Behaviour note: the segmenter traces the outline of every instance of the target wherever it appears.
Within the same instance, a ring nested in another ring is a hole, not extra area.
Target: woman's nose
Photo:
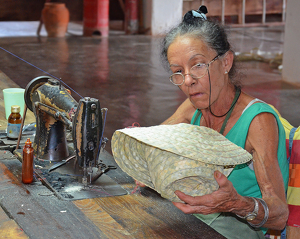
[[[190,73],[188,73],[184,75],[185,79],[185,84],[186,86],[190,86],[194,84],[195,83],[195,79],[192,77]]]

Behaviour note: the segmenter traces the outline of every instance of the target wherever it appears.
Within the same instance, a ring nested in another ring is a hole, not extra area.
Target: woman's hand
[[[146,185],[136,180],[134,180],[136,185],[142,187],[146,187]]]
[[[184,203],[173,202],[174,205],[185,213],[188,214],[192,214],[196,213],[205,215],[220,212],[230,212],[235,210],[238,203],[238,201],[241,196],[237,193],[232,184],[221,172],[215,170],[214,175],[215,179],[219,185],[219,189],[212,193],[202,196],[195,196],[195,197],[187,195],[182,192],[177,190],[175,193]]]

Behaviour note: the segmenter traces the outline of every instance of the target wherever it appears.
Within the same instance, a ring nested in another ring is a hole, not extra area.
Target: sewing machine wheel
[[[48,76],[40,76],[35,78],[28,83],[25,89],[24,99],[27,106],[31,111],[33,111],[32,100],[31,96],[34,91],[39,87],[44,84],[48,82],[49,78],[50,79],[52,78]]]

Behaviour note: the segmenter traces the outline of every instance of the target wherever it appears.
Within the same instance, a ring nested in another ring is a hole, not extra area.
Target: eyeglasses
[[[185,78],[186,75],[190,75],[193,79],[199,79],[203,77],[206,73],[208,71],[209,65],[218,59],[222,54],[219,54],[208,63],[207,64],[203,64],[199,63],[191,67],[190,72],[191,73],[184,74],[177,72],[173,74],[169,77],[171,82],[175,85],[179,86],[183,84],[184,84]]]

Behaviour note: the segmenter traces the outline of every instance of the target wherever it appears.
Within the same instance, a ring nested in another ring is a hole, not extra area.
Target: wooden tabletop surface
[[[107,172],[108,176],[128,191],[128,195],[67,201],[59,199],[46,187],[39,182],[35,182],[27,185],[21,183],[21,163],[18,158],[8,151],[0,151],[0,236],[4,235],[8,238],[96,238],[206,238],[223,238],[222,236],[192,215],[186,215],[179,210],[169,201],[160,197],[156,192],[148,188],[140,188],[134,191],[135,187],[133,180],[118,168],[118,169]],[[101,159],[106,163],[114,166],[114,162],[110,154],[104,151]]]

